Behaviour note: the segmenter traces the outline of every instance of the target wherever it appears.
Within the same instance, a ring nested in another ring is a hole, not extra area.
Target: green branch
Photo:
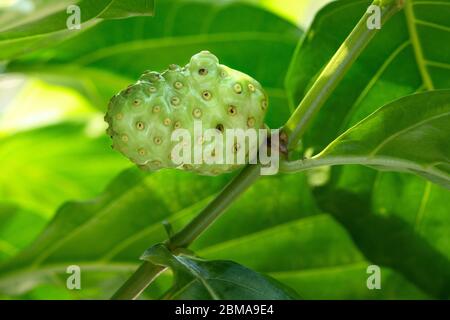
[[[247,165],[221,192],[216,198],[212,201],[187,225],[180,231],[171,237],[166,245],[173,251],[179,248],[183,248],[189,245],[203,232],[232,204],[234,200],[258,179],[260,171],[260,165]],[[137,298],[139,295],[165,268],[147,261],[145,261],[128,280],[114,295],[112,299],[124,300]]]
[[[378,31],[378,29],[368,29],[367,22],[372,14],[366,12],[356,26],[331,59],[291,116],[283,128],[283,130],[289,138],[288,143],[288,150],[293,150],[303,135],[308,126],[314,118],[317,113],[333,92],[341,80],[361,53]],[[393,0],[385,1],[374,1],[374,4],[380,5],[381,13],[381,27],[385,24],[387,20],[395,14],[403,5],[403,1],[399,0]]]
[[[359,55],[376,33],[377,29],[369,30],[365,24],[370,15],[366,13],[330,61],[291,117],[283,128],[284,133],[288,138],[288,147],[292,148],[301,138],[307,126],[334,90],[339,82]],[[213,223],[231,204],[241,194],[258,179],[260,167],[256,165],[249,165],[225,187],[222,192],[185,227],[179,232],[170,238],[166,245],[172,250],[186,247],[193,241]],[[113,299],[135,299],[165,268],[145,261],[113,297]],[[375,0],[374,4],[382,7],[382,24],[402,7],[403,0]]]

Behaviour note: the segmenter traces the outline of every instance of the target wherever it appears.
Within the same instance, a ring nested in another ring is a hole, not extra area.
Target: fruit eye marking
[[[267,106],[267,100],[263,99],[261,103],[261,106],[262,110],[266,110]]]
[[[235,83],[237,84],[234,84],[233,88],[235,92],[235,93],[240,94],[242,93],[242,87],[239,83]]]
[[[202,75],[203,76],[208,74],[208,70],[204,68],[200,68],[198,71],[199,75]]]
[[[138,149],[138,151],[139,155],[143,156],[147,153],[146,152],[144,148],[142,148]]]
[[[160,145],[162,142],[162,138],[160,137],[155,137],[153,140],[155,144]]]
[[[172,97],[171,100],[171,104],[175,106],[178,106],[180,103],[180,98],[179,98],[175,96],[176,97]]]
[[[125,134],[121,136],[121,140],[124,142],[128,142],[129,139],[127,135],[126,136]]]
[[[176,121],[174,124],[174,128],[178,129],[181,128],[181,122],[180,121]]]
[[[179,82],[181,81],[176,81],[174,84],[175,89],[181,89],[183,87],[183,83]]]
[[[119,120],[123,119],[123,114],[121,113],[117,113],[115,117],[118,121]]]
[[[252,128],[253,127],[255,123],[255,119],[253,117],[249,117],[247,121],[247,123],[248,127]]]
[[[159,105],[155,105],[157,106],[154,106],[152,110],[154,114],[155,113],[159,113],[161,109]]]
[[[136,124],[136,128],[139,130],[143,130],[145,128],[145,124],[141,121],[138,121]]]
[[[233,116],[237,114],[237,110],[235,106],[231,105],[227,108],[229,109],[227,110],[229,115]]]
[[[203,99],[208,101],[209,100],[212,98],[212,94],[208,91],[207,90],[203,92],[202,95]]]
[[[251,92],[255,92],[255,88],[253,84],[249,83],[248,86],[248,87]]]
[[[164,125],[169,126],[171,123],[171,119],[169,118],[165,118],[163,122]]]
[[[135,106],[139,106],[141,104],[141,100],[137,99],[136,98],[133,102],[134,107]]]
[[[202,112],[201,109],[197,108],[195,108],[192,113],[195,118],[200,118],[202,116]]]
[[[152,93],[156,92],[157,91],[156,87],[152,86],[151,85],[148,89],[149,92]]]

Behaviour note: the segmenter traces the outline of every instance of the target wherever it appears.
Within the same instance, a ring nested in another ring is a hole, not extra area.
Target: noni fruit
[[[119,151],[144,170],[157,170],[163,168],[175,168],[192,171],[206,175],[216,175],[236,169],[240,164],[215,161],[196,161],[174,162],[172,152],[180,140],[173,140],[172,133],[178,129],[183,129],[195,138],[194,123],[201,123],[201,133],[189,147],[194,154],[194,144],[201,144],[203,148],[203,159],[209,155],[214,158],[217,139],[205,140],[202,134],[208,129],[215,129],[217,133],[224,137],[226,129],[259,129],[264,127],[264,118],[268,105],[268,97],[258,82],[248,75],[220,64],[216,56],[207,51],[202,51],[192,57],[189,63],[184,67],[170,65],[168,70],[161,73],[150,71],[145,72],[136,83],[123,90],[111,99],[105,119],[109,126],[107,130],[113,141],[113,148]],[[237,152],[241,146],[235,143],[227,150],[224,142],[222,152]]]

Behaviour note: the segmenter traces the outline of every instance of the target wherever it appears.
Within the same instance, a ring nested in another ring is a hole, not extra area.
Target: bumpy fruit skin
[[[230,171],[240,166],[235,164],[200,164],[188,163],[176,165],[172,160],[171,153],[178,141],[171,141],[171,135],[174,130],[184,127],[194,138],[194,120],[201,120],[203,131],[213,128],[222,132],[227,129],[234,129],[263,128],[268,104],[268,97],[258,82],[249,76],[219,63],[217,57],[207,51],[202,51],[192,57],[189,63],[183,68],[176,65],[170,65],[168,70],[161,73],[150,71],[145,72],[136,83],[123,90],[111,99],[105,119],[109,126],[107,130],[113,141],[113,148],[119,151],[144,170],[156,170],[164,168],[175,168],[192,171],[206,175],[216,175]],[[192,155],[194,143],[202,143],[204,149],[215,141],[201,141],[192,141]],[[231,152],[235,152],[239,146],[233,145]]]

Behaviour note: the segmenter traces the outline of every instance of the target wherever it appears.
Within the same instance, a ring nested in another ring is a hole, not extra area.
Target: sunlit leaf
[[[102,190],[109,180],[128,164],[122,157],[109,148],[108,137],[101,132],[99,137],[97,131],[93,137],[84,123],[66,123],[25,131],[0,138],[0,156],[3,164],[10,174],[4,172],[0,176],[0,198],[19,204],[22,207],[39,213],[45,217],[51,215],[60,204],[67,199],[81,199],[93,196]]]
[[[13,61],[7,66],[7,71],[31,72],[35,75],[41,74],[49,77],[53,72],[57,75],[54,79],[66,84],[83,88],[82,92],[94,100],[97,107],[104,110],[110,97],[123,88],[123,83],[119,81],[115,83],[107,79],[123,79],[129,83],[135,82],[145,70],[164,70],[171,64],[186,65],[192,55],[202,50],[208,50],[217,55],[221,63],[249,74],[260,82],[268,92],[270,99],[269,115],[267,121],[271,127],[280,127],[290,114],[283,86],[283,82],[291,56],[301,33],[297,27],[275,15],[258,7],[234,1],[229,2],[200,0],[178,1],[168,0],[157,2],[157,14],[153,17],[139,17],[122,20],[114,20],[104,21],[57,46]]]
[[[128,1],[106,0],[100,0],[54,1],[29,1],[26,5],[9,8],[9,10],[2,13],[0,20],[0,60],[7,60],[34,50],[71,37],[98,22],[100,18],[108,19],[121,18],[138,15],[151,15],[153,12],[153,0],[138,0]],[[80,19],[80,29],[70,30],[66,24],[71,15],[75,14],[74,6],[78,7]]]

